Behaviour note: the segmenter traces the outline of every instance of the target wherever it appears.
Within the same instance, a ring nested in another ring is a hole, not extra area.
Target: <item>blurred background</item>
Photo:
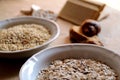
[[[105,3],[109,6],[120,11],[120,0],[92,0],[95,1],[99,1]]]

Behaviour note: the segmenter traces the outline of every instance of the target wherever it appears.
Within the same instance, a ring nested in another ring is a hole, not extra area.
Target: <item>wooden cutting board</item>
[[[54,11],[57,15],[58,14],[67,0],[0,0],[0,20],[3,20],[9,18],[20,16],[20,10],[26,8],[30,8],[32,4],[35,4],[40,6],[41,8]],[[102,15],[100,17],[104,16],[105,14],[109,14],[109,17],[107,19],[103,20],[100,22],[102,30],[100,34],[99,33],[99,37],[103,43],[105,48],[107,48],[115,52],[120,55],[120,36],[120,12],[111,8],[107,6],[102,13]],[[15,61],[1,60],[0,58],[0,80],[19,80],[19,70],[22,65],[25,61],[26,60],[19,61]],[[69,38],[69,32],[70,28],[75,24],[73,24],[61,19],[58,19],[57,22],[59,24],[61,32],[59,36],[49,47],[59,45],[66,44],[70,43]]]

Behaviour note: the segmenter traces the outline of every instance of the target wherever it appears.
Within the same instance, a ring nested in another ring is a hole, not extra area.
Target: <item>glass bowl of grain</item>
[[[17,58],[15,59],[22,58],[27,58],[31,56],[37,52],[45,48],[59,36],[60,31],[59,27],[57,23],[53,21],[44,19],[43,18],[29,17],[17,17],[19,18],[14,18],[8,19],[1,21],[0,22],[0,58]]]
[[[109,50],[105,48],[90,44],[77,44],[73,43],[75,44],[66,44],[53,47],[45,49],[41,51],[34,55],[25,62],[21,68],[19,74],[20,80],[120,80],[120,56],[110,50]]]

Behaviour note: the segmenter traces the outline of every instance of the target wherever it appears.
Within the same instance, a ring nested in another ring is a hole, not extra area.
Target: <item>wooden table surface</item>
[[[0,0],[0,20],[3,20],[9,18],[20,16],[20,10],[23,9],[30,8],[32,4],[34,4],[38,5],[42,8],[47,10],[51,10],[55,12],[57,14],[59,14],[60,11],[64,5],[66,1],[67,0]],[[115,52],[120,55],[120,23],[120,12],[111,8],[107,6],[102,13],[100,17],[101,17],[106,14],[109,14],[109,17],[107,19],[103,20],[100,22],[102,30],[99,35],[99,37],[103,43],[105,48],[107,48]],[[19,80],[19,71],[22,65],[26,60],[27,59],[21,60],[12,60],[0,59],[0,80]],[[57,19],[59,20],[55,21],[59,24],[61,32],[59,36],[49,47],[59,45],[66,44],[70,43],[69,38],[69,30],[73,24],[68,22],[61,19]]]

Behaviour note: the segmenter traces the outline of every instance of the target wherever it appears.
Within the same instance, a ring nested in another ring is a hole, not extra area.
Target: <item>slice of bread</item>
[[[96,6],[99,10],[100,13],[104,8],[106,4],[93,0],[78,0],[84,2],[84,3],[88,3],[88,4]]]
[[[73,43],[84,43],[95,44],[100,46],[104,46],[103,45],[99,39],[96,35],[91,37],[86,36],[82,33],[80,29],[82,27],[77,26],[73,26],[70,30],[70,41]]]
[[[63,7],[59,14],[59,17],[63,19],[78,25],[80,25],[84,20],[89,19],[97,20],[99,17],[101,13],[105,6],[105,4],[104,3],[100,3],[96,1],[86,0],[68,0],[64,6]]]

